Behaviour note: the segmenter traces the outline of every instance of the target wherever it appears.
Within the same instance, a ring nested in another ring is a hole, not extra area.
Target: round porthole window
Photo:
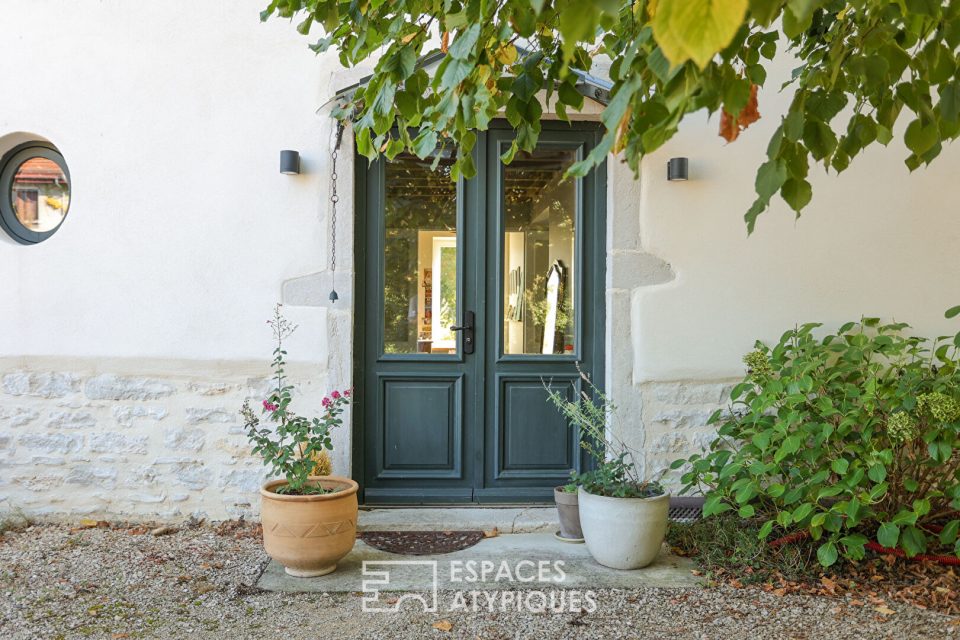
[[[68,213],[71,193],[69,172],[64,158],[54,146],[43,142],[28,142],[14,148],[0,159],[0,225],[15,240],[23,244],[35,244],[47,239],[60,228]]]

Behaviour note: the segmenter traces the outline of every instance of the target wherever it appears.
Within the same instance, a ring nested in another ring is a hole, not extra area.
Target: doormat
[[[426,555],[450,553],[472,547],[484,538],[484,533],[480,531],[363,531],[357,536],[367,544],[381,550],[400,555]]]

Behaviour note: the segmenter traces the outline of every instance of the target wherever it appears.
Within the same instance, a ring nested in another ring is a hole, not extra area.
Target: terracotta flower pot
[[[554,495],[559,517],[560,533],[560,537],[570,541],[577,540],[582,541],[583,537],[580,520],[578,501],[578,494],[574,492],[565,492],[563,486],[554,488]]]
[[[261,490],[262,501],[261,516],[265,551],[274,559],[284,566],[287,574],[297,577],[312,577],[325,575],[334,571],[339,560],[349,553],[355,544],[358,509],[358,483],[348,478],[333,476],[311,476],[309,480],[318,482],[325,488],[339,488],[337,492],[314,495],[288,495],[274,493],[275,488],[286,484],[286,480],[274,480],[266,483]]]

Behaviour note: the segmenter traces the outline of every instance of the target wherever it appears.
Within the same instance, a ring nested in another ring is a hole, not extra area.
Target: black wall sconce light
[[[675,158],[671,158],[668,162],[668,181],[688,181],[688,158],[684,157],[677,157]]]
[[[294,150],[282,150],[280,158],[280,173],[287,175],[296,175],[300,173],[300,156],[298,151]]]

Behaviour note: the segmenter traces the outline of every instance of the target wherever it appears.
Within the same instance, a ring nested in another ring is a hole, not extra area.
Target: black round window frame
[[[72,196],[72,183],[66,161],[56,147],[49,143],[38,141],[31,141],[19,145],[13,148],[0,159],[0,225],[12,239],[21,244],[29,245],[37,244],[46,240],[60,229],[69,214],[70,207],[69,198],[66,212],[58,225],[47,231],[39,232],[28,228],[17,217],[13,206],[12,191],[14,178],[21,165],[31,158],[40,157],[53,161],[60,167],[66,177],[70,195]]]

